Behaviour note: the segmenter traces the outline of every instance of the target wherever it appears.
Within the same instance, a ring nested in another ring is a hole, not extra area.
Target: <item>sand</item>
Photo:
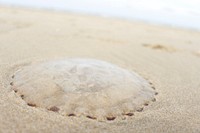
[[[177,132],[200,132],[200,89],[200,70],[200,58],[199,54],[200,48],[200,33],[196,31],[184,30],[161,26],[151,25],[140,22],[134,22],[110,18],[106,18],[68,13],[63,13],[48,11],[22,9],[16,8],[0,7],[0,103],[0,132],[28,132],[32,133],[37,132],[111,132],[119,133],[124,132]],[[157,91],[156,101],[144,108],[142,112],[137,112],[130,118],[125,120],[100,122],[82,117],[68,117],[60,115],[58,113],[41,108],[28,106],[24,100],[11,89],[10,82],[15,71],[19,69],[24,65],[37,61],[54,59],[77,58],[89,58],[103,60],[117,65],[127,70],[134,71],[152,83]]]

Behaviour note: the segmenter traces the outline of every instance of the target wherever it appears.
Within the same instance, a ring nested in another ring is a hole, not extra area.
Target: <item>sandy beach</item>
[[[124,132],[131,133],[148,133],[162,132],[175,133],[200,132],[200,76],[200,32],[196,31],[147,24],[142,22],[129,21],[111,18],[105,18],[96,16],[82,15],[70,13],[27,9],[6,7],[0,7],[0,133],[13,132],[19,133],[24,132],[34,133],[39,132],[44,132],[53,133],[57,132],[62,133],[89,132],[94,133],[98,132],[109,133],[120,133]],[[41,108],[28,106],[26,102],[18,95],[11,88],[12,75],[19,69],[25,65],[39,61],[46,60],[66,59],[67,58],[88,58],[106,61],[119,66],[125,69],[136,72],[141,76],[151,82],[158,93],[155,97],[156,101],[146,106],[141,112],[135,112],[133,116],[128,119],[123,120],[107,121],[101,122],[83,117],[71,117],[59,115],[58,113]]]

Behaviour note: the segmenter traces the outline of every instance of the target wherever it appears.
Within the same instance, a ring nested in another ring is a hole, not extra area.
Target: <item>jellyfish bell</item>
[[[104,120],[113,120],[118,117],[125,115],[132,116],[134,112],[141,108],[145,104],[153,100],[155,95],[155,91],[147,81],[133,71],[132,72],[107,62],[93,59],[78,59],[74,59],[56,60],[37,63],[22,67],[21,69],[14,74],[13,79],[12,86],[16,93],[23,95],[23,99],[27,104],[32,105],[50,110],[66,116],[84,116],[91,119]]]

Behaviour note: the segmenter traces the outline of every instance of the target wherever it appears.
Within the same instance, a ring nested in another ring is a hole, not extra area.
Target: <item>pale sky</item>
[[[63,10],[77,12],[85,13],[96,14],[104,16],[111,16],[129,19],[146,21],[153,23],[164,24],[189,28],[200,29],[200,0],[0,0],[0,4],[9,4],[21,6],[29,6],[39,8],[45,8],[57,10]]]

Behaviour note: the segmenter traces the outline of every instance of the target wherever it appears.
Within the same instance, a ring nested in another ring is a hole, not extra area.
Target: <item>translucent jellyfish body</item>
[[[143,106],[154,100],[155,91],[147,81],[134,72],[129,71],[107,62],[98,60],[90,59],[67,59],[65,60],[59,60],[49,61],[32,64],[28,66],[24,66],[14,74],[13,79],[12,86],[16,93],[20,95],[25,102],[29,105],[44,108],[56,112],[62,115],[69,116],[80,116],[87,117],[91,119],[104,120],[113,120],[116,118],[121,118],[128,117],[133,115],[135,111],[141,110]]]

